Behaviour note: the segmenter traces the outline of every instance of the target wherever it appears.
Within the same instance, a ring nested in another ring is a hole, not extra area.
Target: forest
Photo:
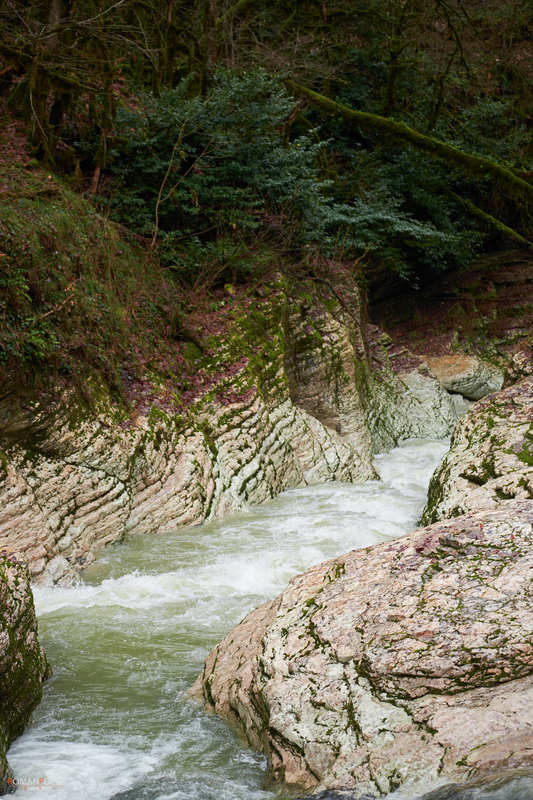
[[[0,796],[38,788],[40,800],[250,800],[533,800],[533,1],[516,0],[0,0]]]
[[[119,394],[124,372],[135,372],[165,340],[197,341],[185,319],[200,298],[212,308],[241,288],[260,285],[274,271],[329,282],[334,265],[345,265],[366,286],[377,276],[395,276],[416,289],[448,270],[466,269],[478,255],[509,247],[531,249],[533,186],[533,11],[526,0],[247,0],[117,0],[57,0],[30,2],[3,0],[0,6],[0,106],[2,113],[0,159],[0,321],[0,372],[31,383],[48,375],[75,381],[97,371]],[[135,334],[136,348],[124,343]]]

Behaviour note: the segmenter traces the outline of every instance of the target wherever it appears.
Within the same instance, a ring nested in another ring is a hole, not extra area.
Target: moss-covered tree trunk
[[[356,124],[363,128],[398,141],[407,143],[468,173],[495,180],[519,205],[528,206],[533,203],[533,185],[514,173],[512,169],[489,158],[471,154],[443,141],[424,134],[404,123],[390,118],[367,112],[359,111],[312,90],[292,80],[288,80],[287,85],[290,90],[321,110],[340,116],[348,122]]]

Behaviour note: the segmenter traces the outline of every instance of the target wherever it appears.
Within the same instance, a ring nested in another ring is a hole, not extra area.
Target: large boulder
[[[533,377],[527,377],[518,383],[479,401],[458,422],[452,439],[450,451],[432,478],[429,489],[427,505],[421,521],[426,524],[474,510],[495,508],[504,501],[515,498],[533,498]]]
[[[33,598],[30,586],[28,568],[9,556],[0,553],[0,795],[14,790],[12,777],[6,757],[6,752],[13,740],[22,733],[34,708],[41,702],[42,684],[49,672],[44,652],[39,644]]]
[[[533,701],[533,606],[531,599],[533,568],[533,500],[504,502],[500,508],[472,514],[421,529],[392,542],[350,553],[318,565],[293,579],[281,596],[250,613],[210,654],[194,688],[209,708],[239,726],[251,744],[267,753],[275,779],[307,791],[350,790],[355,798],[382,794],[422,779],[428,784],[533,764],[531,705]]]
[[[503,372],[497,367],[482,359],[464,354],[452,354],[454,355],[426,356],[425,360],[433,373],[439,380],[447,391],[461,395],[470,400],[477,400],[502,388],[504,380]]]

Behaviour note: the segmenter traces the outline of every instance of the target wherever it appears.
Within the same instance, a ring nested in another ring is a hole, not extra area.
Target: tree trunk
[[[533,185],[516,175],[511,169],[485,157],[473,155],[443,141],[423,134],[404,123],[375,114],[355,110],[314,91],[292,80],[287,80],[286,84],[295,94],[305,98],[314,106],[327,112],[339,115],[349,122],[353,122],[364,128],[400,141],[406,142],[436,158],[439,158],[470,174],[474,174],[485,178],[489,177],[499,182],[516,201],[525,205],[533,200]]]

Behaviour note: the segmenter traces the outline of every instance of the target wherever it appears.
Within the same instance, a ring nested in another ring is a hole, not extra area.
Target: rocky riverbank
[[[4,754],[12,739],[21,733],[38,699],[47,664],[39,648],[29,580],[66,584],[95,558],[97,550],[131,532],[154,533],[170,527],[197,524],[249,504],[260,503],[289,488],[336,479],[352,482],[374,477],[373,452],[410,436],[445,436],[455,421],[454,407],[446,391],[424,366],[412,365],[401,373],[393,369],[385,340],[371,341],[361,317],[357,292],[351,294],[350,313],[336,306],[295,304],[278,284],[259,309],[244,309],[230,335],[225,330],[211,348],[220,350],[206,382],[210,390],[177,408],[164,395],[128,406],[117,404],[105,390],[93,387],[93,402],[88,408],[68,389],[51,397],[6,399],[0,403],[0,546],[7,555],[3,599],[6,610],[1,635],[5,638],[4,669],[4,725],[0,730],[1,777],[7,790],[10,774]]]
[[[520,767],[529,758],[525,713],[531,655],[522,645],[531,629],[524,582],[531,529],[529,442],[531,430],[531,378],[478,402],[456,429],[450,454],[433,481],[426,516],[429,522],[468,511],[468,516],[416,532],[402,541],[337,558],[296,578],[281,597],[253,613],[212,653],[197,689],[213,709],[243,726],[250,742],[268,753],[276,779],[310,790],[318,788],[383,793],[414,779],[461,778],[499,766]],[[131,532],[153,533],[175,526],[196,524],[275,496],[284,489],[332,480],[361,481],[374,477],[372,455],[412,436],[441,437],[451,432],[457,418],[453,394],[482,398],[503,382],[503,372],[472,356],[423,357],[398,346],[377,328],[364,324],[357,291],[351,293],[349,312],[345,303],[296,302],[278,284],[249,325],[250,309],[238,319],[230,338],[220,336],[220,364],[234,364],[228,373],[216,368],[208,390],[178,410],[163,399],[126,409],[101,390],[89,408],[67,391],[53,400],[1,405],[0,543],[14,564],[23,559],[35,581],[65,583],[94,560],[97,550]],[[2,737],[5,747],[21,730],[37,700],[46,669],[42,654],[34,663],[27,704]],[[25,643],[15,641],[16,663],[25,664]],[[11,683],[5,701],[17,705],[17,688]],[[12,641],[18,622],[6,618],[6,630]],[[492,466],[484,483],[479,472],[490,459]],[[491,499],[483,502],[474,492],[479,488]]]
[[[266,752],[276,781],[312,792],[346,791],[349,799],[380,796],[398,788],[483,776],[532,765],[533,759],[530,710],[533,669],[531,595],[533,516],[533,378],[528,378],[477,401],[457,423],[449,452],[433,477],[423,521],[436,523],[391,543],[352,552],[319,565],[293,579],[283,594],[250,614],[211,653],[194,690],[209,707],[242,729],[251,745]]]
[[[298,304],[277,286],[261,309],[262,351],[257,353],[257,330],[248,331],[250,311],[246,310],[234,326],[230,337],[220,339],[220,362],[234,354],[245,355],[237,372],[214,386],[210,392],[179,412],[160,403],[133,413],[114,405],[105,393],[89,411],[67,396],[49,404],[3,405],[1,410],[0,545],[28,563],[34,580],[64,582],[94,559],[95,550],[131,532],[153,533],[169,527],[199,523],[249,504],[259,503],[288,488],[330,480],[359,481],[373,477],[372,454],[411,436],[444,437],[452,428],[456,417],[450,397],[424,364],[407,365],[403,370],[393,370],[386,342],[376,335],[370,345],[355,292],[351,296],[350,314],[336,304],[331,311],[320,305]]]
[[[530,705],[533,696],[531,584],[533,532],[533,502],[508,501],[503,508],[469,514],[422,529],[390,543],[347,554],[315,567],[294,579],[279,597],[254,611],[213,650],[195,687],[210,708],[242,728],[251,744],[267,752],[275,779],[306,789],[350,789],[354,798],[385,793],[420,780],[463,779],[470,775],[530,764],[533,757]]]
[[[0,702],[0,794],[14,791],[13,777],[6,758],[6,752],[13,740],[22,733],[34,709],[40,703],[43,682],[48,676],[49,670],[44,653],[38,642],[37,624],[27,567],[0,553],[0,677],[1,681]]]
[[[533,499],[533,377],[528,377],[504,390],[478,401],[458,423],[455,429],[449,453],[433,477],[429,488],[427,505],[423,517],[423,522],[428,523],[456,516],[469,511],[493,508],[510,499]]]

